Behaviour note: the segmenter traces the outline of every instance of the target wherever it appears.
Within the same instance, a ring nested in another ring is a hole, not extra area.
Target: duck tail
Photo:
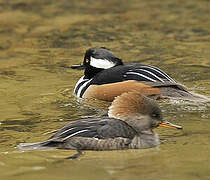
[[[44,142],[29,143],[20,143],[17,147],[21,150],[25,151],[26,150],[40,150],[49,149],[56,148],[56,146],[52,145],[54,144],[49,141],[42,141]]]
[[[196,93],[187,91],[187,90],[179,88],[174,89],[173,87],[162,87],[161,90],[161,94],[164,99],[164,97],[167,98],[182,99],[191,101],[200,102],[210,102],[210,98],[206,96]]]
[[[190,99],[196,101],[201,102],[210,102],[210,97],[205,96],[197,93],[192,92],[188,92],[192,95],[192,99]]]

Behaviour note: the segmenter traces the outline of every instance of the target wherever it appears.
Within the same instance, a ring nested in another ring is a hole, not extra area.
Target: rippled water
[[[108,1],[66,0],[57,1],[25,0],[6,1],[0,0],[0,128],[0,179],[33,179],[41,177],[45,179],[122,179],[159,179],[163,180],[210,179],[210,116],[209,103],[202,104],[190,103],[185,101],[167,100],[160,101],[165,119],[183,125],[184,131],[174,131],[160,128],[156,130],[160,135],[162,144],[158,148],[144,150],[112,151],[101,152],[87,151],[79,160],[71,161],[64,160],[64,158],[74,154],[76,152],[58,150],[21,152],[14,147],[21,142],[32,142],[46,139],[43,133],[57,128],[74,119],[84,116],[103,114],[109,104],[102,102],[79,102],[72,94],[74,85],[83,72],[71,70],[69,66],[73,64],[77,64],[82,61],[85,50],[96,45],[108,47],[118,56],[122,58],[127,62],[131,61],[154,65],[160,67],[181,83],[183,83],[193,91],[210,96],[210,8],[210,1],[206,0],[175,1],[165,0],[161,1],[153,0]]]

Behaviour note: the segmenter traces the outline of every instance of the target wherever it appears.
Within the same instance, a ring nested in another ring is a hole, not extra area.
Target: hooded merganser
[[[114,100],[109,108],[108,115],[107,117],[95,118],[91,118],[81,119],[73,122],[66,125],[60,129],[53,131],[48,133],[57,133],[45,141],[36,143],[21,143],[18,147],[22,150],[35,150],[52,148],[77,150],[77,151],[81,152],[81,150],[109,150],[130,149],[134,149],[149,148],[154,147],[160,144],[158,135],[152,129],[161,126],[178,129],[182,129],[182,127],[162,120],[162,116],[161,111],[157,103],[153,100],[147,97],[142,95],[138,92],[127,92],[129,93],[124,93],[117,97]]]
[[[103,47],[95,47],[87,50],[85,54],[84,60],[82,65],[72,65],[71,68],[76,69],[85,69],[84,76],[82,76],[76,84],[74,90],[75,95],[80,98],[93,98],[107,101],[111,101],[117,96],[124,92],[128,92],[132,90],[138,91],[147,96],[152,96],[166,98],[178,98],[190,100],[195,101],[210,101],[210,98],[197,94],[187,91],[186,87],[178,83],[163,71],[156,67],[148,65],[136,64],[123,64],[122,59],[117,58],[111,51]]]

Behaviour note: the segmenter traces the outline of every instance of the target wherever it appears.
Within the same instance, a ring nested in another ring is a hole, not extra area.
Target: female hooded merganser
[[[157,134],[153,132],[153,128],[161,126],[178,129],[182,129],[182,127],[162,120],[162,116],[161,111],[157,103],[153,100],[147,97],[142,95],[138,92],[128,92],[116,97],[109,108],[108,117],[95,118],[91,118],[81,119],[73,122],[66,125],[60,129],[48,133],[57,133],[45,141],[36,143],[21,143],[18,147],[22,150],[35,150],[52,148],[77,150],[77,151],[81,152],[81,150],[110,150],[131,149],[150,148],[159,145],[159,138]]]
[[[209,101],[210,98],[197,94],[187,91],[185,86],[178,83],[163,71],[156,67],[148,65],[134,64],[123,64],[122,60],[118,58],[109,50],[103,47],[95,47],[87,50],[85,54],[84,60],[82,65],[74,65],[70,68],[77,69],[81,69],[85,68],[84,76],[82,76],[76,84],[74,91],[77,97],[84,98],[93,98],[107,101],[111,101],[117,96],[124,92],[128,92],[132,90],[138,91],[147,96],[155,95],[156,97],[169,98],[178,98],[190,100],[195,101]]]

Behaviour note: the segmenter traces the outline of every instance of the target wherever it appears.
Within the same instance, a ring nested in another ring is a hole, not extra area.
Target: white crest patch
[[[112,62],[108,60],[104,59],[99,59],[93,58],[91,55],[90,60],[90,65],[97,68],[106,69],[110,68],[115,66],[116,65]]]

